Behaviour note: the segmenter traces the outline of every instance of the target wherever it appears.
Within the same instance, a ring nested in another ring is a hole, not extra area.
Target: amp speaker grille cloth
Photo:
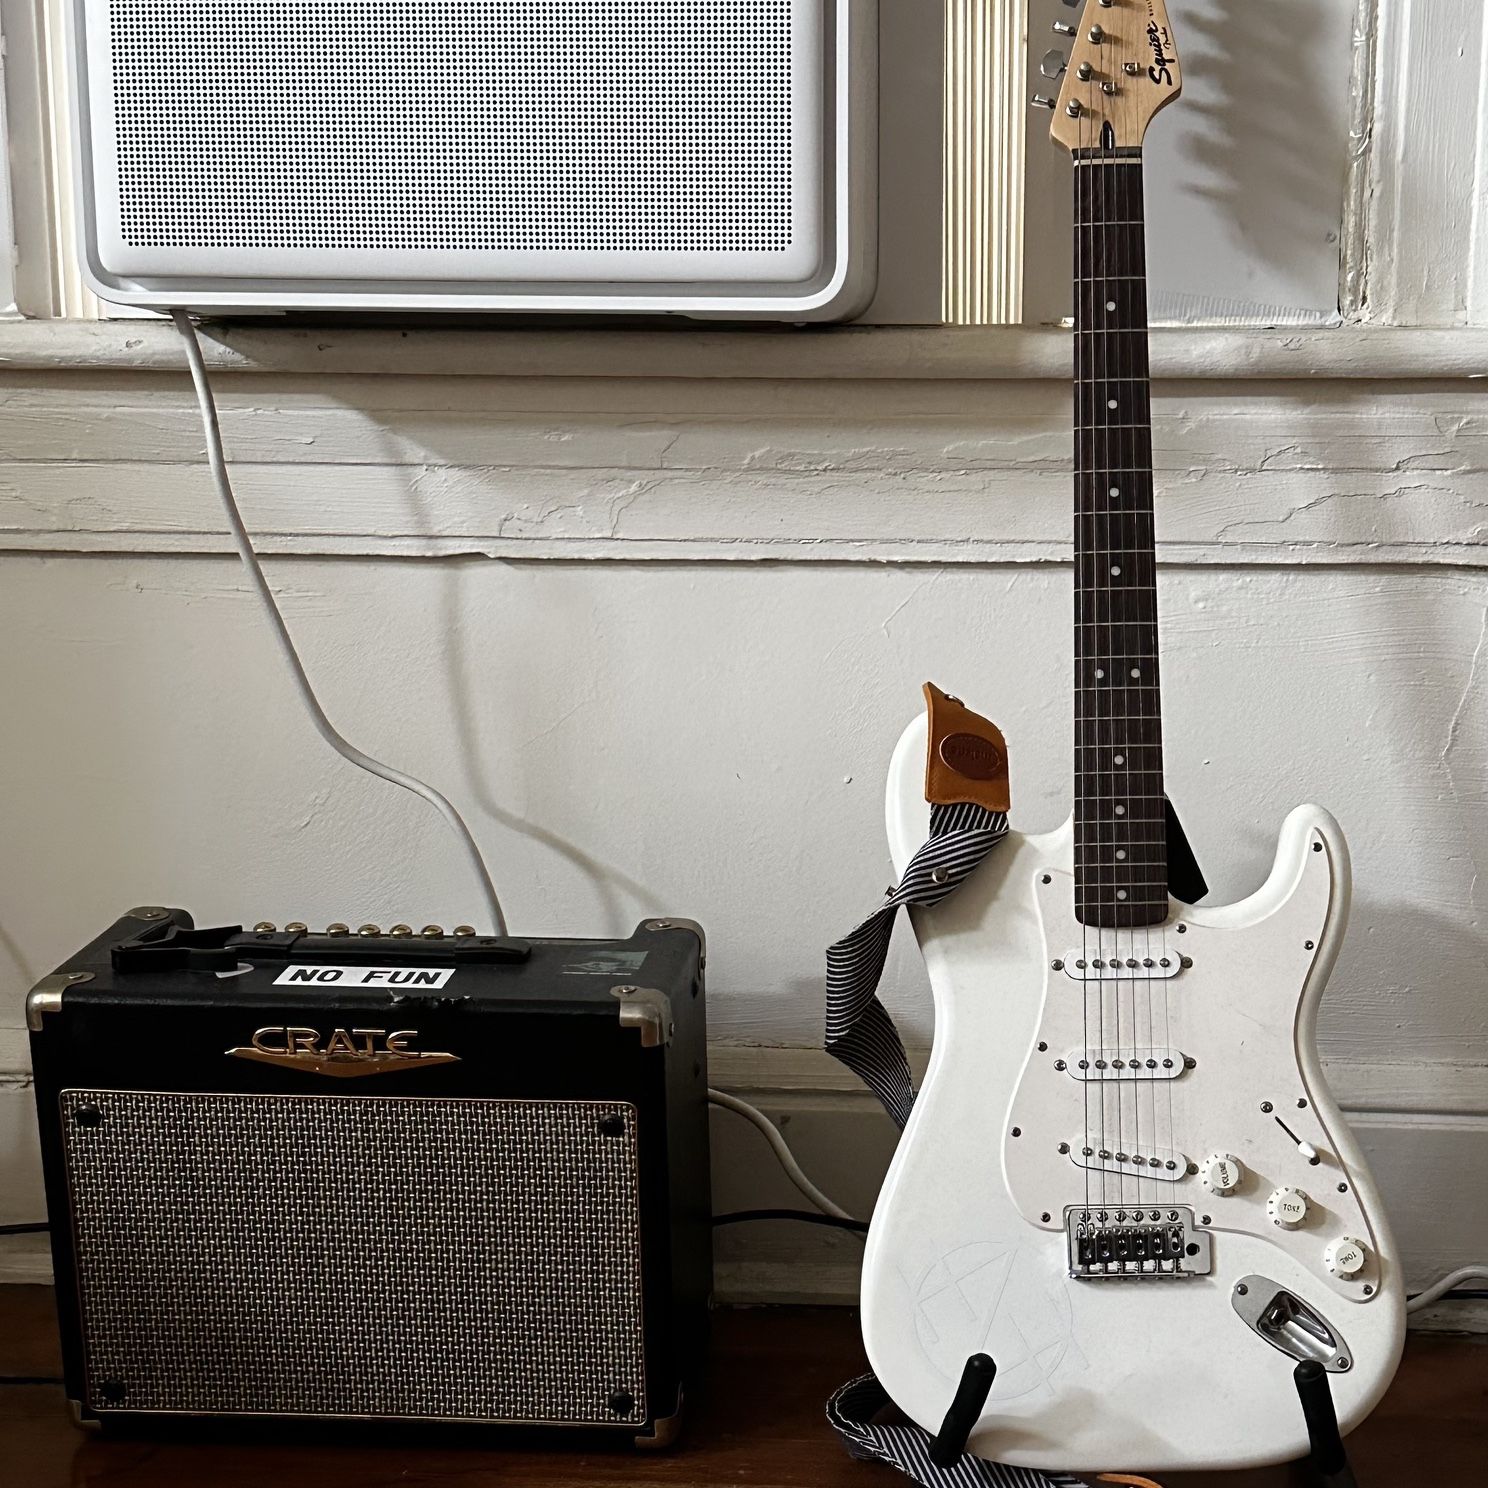
[[[792,11],[795,0],[191,0],[107,0],[122,237],[137,248],[768,252],[789,248],[792,234]]]
[[[71,1091],[62,1096],[68,1178],[74,1211],[89,1401],[95,1408],[423,1417],[564,1423],[640,1422],[646,1420],[635,1110],[625,1104],[99,1092]]]

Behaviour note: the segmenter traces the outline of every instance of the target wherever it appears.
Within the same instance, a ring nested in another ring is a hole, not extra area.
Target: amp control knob
[[[1267,1214],[1274,1224],[1284,1229],[1292,1230],[1301,1225],[1308,1213],[1308,1199],[1303,1192],[1293,1187],[1280,1187],[1271,1193],[1267,1201]]]
[[[1243,1175],[1243,1168],[1236,1158],[1227,1154],[1215,1154],[1208,1157],[1202,1165],[1201,1178],[1204,1185],[1211,1192],[1227,1196],[1237,1188]]]
[[[1350,1279],[1359,1274],[1366,1264],[1367,1252],[1362,1243],[1350,1237],[1342,1237],[1329,1243],[1324,1252],[1324,1265],[1331,1274]]]

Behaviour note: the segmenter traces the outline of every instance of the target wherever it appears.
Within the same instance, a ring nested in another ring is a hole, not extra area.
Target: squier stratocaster
[[[913,916],[935,995],[933,1061],[874,1213],[863,1275],[862,1324],[871,1364],[897,1405],[931,1432],[940,1426],[970,1355],[991,1355],[996,1377],[967,1449],[1007,1464],[1077,1471],[1238,1467],[1300,1457],[1308,1446],[1292,1372],[1300,1359],[1322,1364],[1345,1432],[1373,1408],[1393,1374],[1405,1335],[1402,1266],[1363,1156],[1325,1082],[1315,1047],[1316,1011],[1343,935],[1350,890],[1348,851],[1336,821],[1319,807],[1301,806],[1286,819],[1271,876],[1248,900],[1222,908],[1188,908],[1169,897],[1158,661],[1141,152],[1148,121],[1179,92],[1180,73],[1163,0],[1089,0],[1073,38],[1052,135],[1073,156],[1075,201],[1075,802],[1072,822],[1047,836],[1009,836],[953,896]],[[925,835],[923,720],[901,738],[886,792],[892,855],[901,873]]]

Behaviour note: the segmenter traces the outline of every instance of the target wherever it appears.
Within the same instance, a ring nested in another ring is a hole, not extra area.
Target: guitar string
[[[1107,960],[1107,916],[1100,901],[1104,891],[1102,867],[1115,846],[1115,778],[1106,779],[1110,723],[1109,691],[1098,684],[1111,681],[1107,672],[1114,639],[1111,623],[1113,586],[1109,583],[1109,554],[1112,547],[1109,509],[1096,500],[1091,503],[1095,541],[1088,557],[1096,592],[1096,615],[1104,624],[1104,636],[1096,629],[1097,654],[1088,681],[1096,738],[1102,743],[1096,757],[1096,797],[1095,914],[1098,963]],[[1106,303],[1109,292],[1109,206],[1106,182],[1104,126],[1100,124],[1093,142],[1091,251],[1093,276],[1099,275],[1099,304]],[[1094,470],[1103,478],[1110,459],[1110,419],[1096,409],[1097,381],[1110,353],[1104,336],[1098,348],[1093,346],[1082,395]],[[1102,1007],[1102,1038],[1095,1071],[1102,1109],[1102,1139],[1097,1157],[1104,1171],[1121,1142],[1119,1093],[1115,1110],[1115,1150],[1109,1138],[1110,1115],[1109,1052],[1105,1013],[1107,980],[1102,965],[1095,967]],[[1120,1030],[1119,984],[1112,981],[1111,1014],[1116,1039]],[[1115,1186],[1117,1206],[1124,1202],[1124,1182],[1117,1171]],[[1094,283],[1083,292],[1094,295]],[[1108,1183],[1103,1179],[1103,1200]]]
[[[1098,507],[1089,503],[1089,543],[1085,559],[1087,588],[1093,606],[1095,653],[1087,662],[1088,730],[1098,743],[1102,742],[1104,722],[1095,664],[1102,652],[1101,624],[1108,621],[1098,564],[1107,535],[1101,531]],[[1087,880],[1094,879],[1094,895],[1087,887],[1087,913],[1095,913],[1095,961],[1105,960],[1105,929],[1099,909],[1099,866],[1106,849],[1104,781],[1101,769],[1103,750],[1097,748],[1093,780],[1094,802],[1087,828]],[[1107,1043],[1107,984],[1098,965],[1093,967],[1099,1005],[1099,1043],[1092,1069],[1100,1118],[1101,1136],[1096,1152],[1103,1210],[1110,1205],[1111,1178],[1105,1154],[1110,1152],[1108,1092],[1102,1067]],[[1100,175],[1098,134],[1090,137],[1090,162],[1086,165],[1090,195],[1087,220],[1087,267],[1092,281],[1081,289],[1089,297],[1094,294],[1096,277],[1103,272],[1100,234],[1103,206]],[[1087,391],[1100,362],[1105,337],[1091,342],[1081,392],[1083,436],[1088,442],[1088,469],[1097,476],[1104,462],[1103,441]],[[1090,838],[1094,837],[1095,851],[1090,853]],[[1087,304],[1087,316],[1093,311],[1093,304]]]
[[[1150,369],[1146,367],[1142,386],[1147,396],[1143,419],[1138,421],[1147,430],[1147,446],[1142,463],[1149,483],[1143,494],[1141,516],[1147,528],[1133,540],[1141,554],[1150,605],[1150,624],[1145,628],[1152,641],[1151,656],[1143,659],[1151,666],[1150,690],[1143,695],[1152,701],[1150,718],[1144,719],[1149,737],[1143,740],[1144,759],[1159,780],[1163,779],[1161,741],[1161,670],[1155,538],[1155,473],[1152,468]],[[1128,206],[1122,216],[1132,223],[1132,297],[1141,296],[1141,343],[1133,342],[1134,353],[1147,345],[1148,310],[1146,296],[1144,169],[1139,158],[1127,173]],[[1150,1104],[1153,1156],[1161,1149],[1164,1161],[1175,1161],[1176,1135],[1173,1116],[1173,1082],[1181,1071],[1176,1067],[1164,1082],[1165,1127],[1162,1142],[1157,1141],[1159,1095],[1152,1080],[1147,1081]],[[1163,914],[1159,924],[1157,961],[1169,959],[1168,924],[1171,912],[1165,849],[1163,882],[1160,886]],[[1157,1058],[1150,924],[1147,933],[1147,993],[1149,1058]],[[1162,1057],[1171,1058],[1171,978],[1160,977],[1162,1004]],[[1151,1184],[1153,1207],[1161,1202],[1161,1181],[1154,1176]],[[1155,833],[1159,824],[1150,822],[1146,830]],[[1180,1178],[1175,1170],[1171,1182]]]
[[[1116,219],[1115,238],[1119,289],[1111,295],[1127,333],[1118,338],[1117,371],[1123,444],[1139,445],[1141,416],[1140,391],[1135,380],[1138,369],[1138,349],[1130,328],[1135,303],[1134,278],[1137,268],[1129,166],[1113,165],[1109,171]],[[1133,551],[1128,560],[1132,569],[1122,590],[1123,714],[1131,716],[1134,679],[1138,701],[1150,695],[1141,690],[1147,678],[1140,670],[1148,664],[1145,654],[1134,660],[1131,654],[1134,628],[1140,637],[1143,629],[1130,624],[1146,575],[1141,551]],[[1127,1065],[1117,1076],[1118,1097],[1124,1105],[1126,1088],[1130,1085],[1134,1135],[1129,1153],[1133,1165],[1137,1205],[1142,1206],[1144,1165],[1135,1160],[1142,1155],[1141,1083],[1130,1067],[1137,1047],[1139,979],[1134,967],[1127,985],[1130,1006],[1128,1048],[1124,1054],[1118,1046],[1117,1058]],[[1151,804],[1143,797],[1141,826],[1135,826],[1134,812],[1132,739],[1122,739],[1124,781],[1123,799],[1127,802],[1128,864],[1130,870],[1138,832],[1145,839],[1151,830],[1146,815]],[[1137,536],[1142,507],[1128,503],[1123,515],[1122,547],[1141,548]],[[1114,111],[1122,119],[1121,139],[1135,139],[1129,89],[1120,87]],[[1127,893],[1127,919],[1146,912],[1135,907],[1151,894],[1151,884],[1137,886],[1130,871],[1126,877],[1136,894]],[[1136,925],[1129,925],[1126,962],[1136,960]],[[1149,853],[1144,839],[1138,856],[1145,877]],[[1126,464],[1124,447],[1116,458]]]
[[[1116,673],[1116,652],[1125,663],[1111,681],[1120,687],[1120,712],[1128,720],[1132,710],[1131,664],[1128,654],[1131,643],[1131,607],[1134,583],[1139,581],[1135,552],[1127,552],[1130,524],[1127,513],[1132,503],[1118,513],[1115,501],[1109,501],[1112,552],[1120,548],[1120,583],[1112,584],[1112,672]],[[1127,999],[1126,1042],[1135,1043],[1137,1028],[1135,980],[1122,975],[1131,956],[1122,954],[1122,921],[1133,917],[1131,891],[1118,887],[1123,874],[1112,872],[1112,919],[1116,949],[1116,1057],[1107,1062],[1107,1071],[1114,1070],[1116,1059],[1122,1060],[1122,996]],[[1115,356],[1107,356],[1107,374],[1115,365],[1117,382],[1106,386],[1106,418],[1115,422],[1112,439],[1107,440],[1106,461],[1112,469],[1125,460],[1125,444],[1132,439],[1135,410],[1125,405],[1131,391],[1123,378],[1126,366],[1126,336],[1117,336]],[[1106,187],[1107,221],[1106,265],[1115,275],[1117,285],[1127,286],[1126,241],[1120,198],[1122,171],[1116,163],[1115,127],[1107,142]],[[1113,838],[1126,842],[1126,880],[1131,886],[1136,830],[1131,789],[1131,741],[1122,738],[1121,764],[1116,766],[1116,738],[1112,742],[1112,792],[1126,808],[1121,827],[1112,826]],[[1126,1143],[1126,1080],[1124,1067],[1111,1076],[1116,1089],[1117,1134],[1129,1165],[1121,1167],[1122,1205],[1125,1209],[1128,1172],[1134,1177],[1138,1205],[1141,1201],[1140,1165],[1130,1161],[1141,1151],[1140,1113],[1132,1103],[1132,1144]],[[1108,304],[1116,305],[1116,314],[1125,321],[1126,310],[1113,287]],[[1128,953],[1137,938],[1131,926],[1125,926]],[[1115,643],[1119,624],[1120,644]]]
[[[1110,785],[1110,855],[1100,865],[1110,872],[1106,910],[1112,932],[1112,951],[1106,967],[1116,966],[1112,982],[1112,1000],[1116,1010],[1116,1041],[1104,1054],[1103,1082],[1109,1080],[1116,1106],[1116,1177],[1117,1211],[1126,1209],[1127,1170],[1119,1155],[1131,1156],[1136,1144],[1126,1144],[1126,1088],[1116,1064],[1122,1048],[1122,904],[1118,898],[1120,874],[1115,867],[1117,845],[1131,841],[1131,753],[1122,748],[1122,765],[1116,766],[1116,727],[1111,704],[1120,698],[1120,717],[1131,717],[1131,693],[1125,671],[1117,678],[1116,656],[1125,651],[1126,596],[1131,578],[1131,558],[1121,540],[1123,514],[1110,496],[1109,472],[1120,463],[1115,447],[1125,440],[1124,427],[1129,418],[1113,397],[1112,368],[1122,369],[1122,338],[1118,337],[1114,355],[1111,347],[1101,347],[1101,370],[1107,377],[1095,384],[1104,422],[1103,445],[1107,498],[1101,506],[1107,518],[1101,578],[1106,585],[1106,716],[1109,721]],[[1116,305],[1115,314],[1121,315],[1113,278],[1122,272],[1116,196],[1115,125],[1101,127],[1101,296],[1101,305]],[[1122,626],[1122,641],[1117,645],[1117,622]],[[1125,861],[1131,866],[1132,856],[1128,846]],[[1111,562],[1120,548],[1120,562]]]
[[[1122,230],[1129,235],[1130,268],[1128,318],[1135,325],[1137,305],[1141,300],[1142,318],[1145,324],[1145,295],[1142,291],[1145,273],[1145,208],[1141,174],[1141,163],[1122,169],[1127,204],[1121,216],[1131,225]],[[1133,523],[1134,545],[1139,547],[1140,578],[1152,603],[1152,624],[1141,628],[1142,640],[1153,639],[1150,655],[1143,645],[1139,666],[1143,671],[1139,681],[1151,688],[1159,687],[1160,675],[1156,643],[1155,568],[1148,545],[1140,541],[1141,525],[1148,513],[1144,502]],[[1134,1025],[1133,1054],[1137,1054],[1135,1029],[1138,994],[1145,1003],[1147,1036],[1144,1056],[1151,1060],[1153,1048],[1151,914],[1144,914],[1142,964],[1145,975],[1133,983]],[[1150,367],[1145,354],[1145,337],[1131,335],[1132,377],[1131,391],[1139,416],[1135,421],[1150,428]],[[1138,1122],[1138,1153],[1143,1155],[1140,1142],[1141,1108],[1145,1097],[1149,1106],[1148,1141],[1152,1153],[1157,1152],[1156,1111],[1152,1080],[1145,1068],[1140,1066],[1132,1079]],[[1123,87],[1122,94],[1129,137],[1136,142],[1138,121],[1131,91]],[[1143,780],[1150,782],[1151,752],[1144,738],[1141,756]],[[1138,1173],[1138,1203],[1143,1199],[1145,1164]],[[1150,1200],[1157,1202],[1157,1179],[1147,1180]],[[1160,692],[1148,690],[1140,695],[1160,705]],[[1166,886],[1147,886],[1148,897],[1160,890],[1165,898]],[[1155,832],[1152,822],[1144,821],[1144,835]]]
[[[1135,535],[1134,546],[1140,547],[1150,609],[1150,622],[1143,632],[1151,637],[1152,653],[1143,662],[1151,667],[1150,688],[1144,695],[1152,704],[1143,744],[1144,762],[1163,782],[1160,635],[1155,536],[1155,472],[1153,468],[1151,426],[1150,365],[1144,365],[1142,390],[1145,394],[1144,418],[1136,421],[1147,429],[1147,445],[1142,462],[1148,482],[1140,509],[1146,531]],[[1127,172],[1128,205],[1122,216],[1132,224],[1132,299],[1141,298],[1140,342],[1133,341],[1133,354],[1147,347],[1148,310],[1146,289],[1144,168],[1140,155]],[[1151,1110],[1150,1130],[1154,1158],[1161,1147],[1165,1161],[1175,1161],[1176,1135],[1173,1118],[1173,1082],[1181,1072],[1176,1066],[1165,1083],[1166,1122],[1163,1142],[1156,1141],[1158,1094],[1152,1080],[1147,1081]],[[1168,923],[1171,912],[1164,822],[1163,882],[1152,890],[1161,893],[1163,914],[1159,924],[1159,962],[1169,958]],[[1146,938],[1148,1034],[1149,1058],[1155,1058],[1153,976],[1150,923]],[[1171,1058],[1171,978],[1161,977],[1162,1017],[1162,1057]],[[1161,1181],[1154,1176],[1151,1186],[1154,1208],[1161,1200]],[[1147,823],[1146,830],[1155,834],[1159,824]],[[1137,119],[1131,117],[1133,140]],[[1136,304],[1132,306],[1134,327]],[[1176,1170],[1171,1181],[1178,1181]]]
[[[1085,476],[1080,430],[1080,379],[1088,368],[1092,337],[1087,334],[1089,325],[1080,297],[1085,293],[1083,277],[1087,261],[1086,168],[1077,162],[1073,171],[1075,194],[1076,381],[1073,394],[1075,459],[1075,520],[1074,609],[1077,625],[1075,730],[1076,758],[1082,771],[1086,754],[1082,746],[1088,729],[1084,693],[1079,690],[1083,680],[1080,673],[1089,600],[1082,580],[1081,567],[1086,546],[1080,528],[1085,503],[1080,499],[1080,485]],[[1091,1207],[1092,1168],[1083,1150],[1092,1146],[1093,1121],[1091,1112],[1093,1055],[1091,1047],[1090,1018],[1091,982],[1090,978],[1089,926],[1081,916],[1082,1004],[1084,1068],[1081,1072],[1084,1113],[1083,1129],[1080,1135],[1086,1211]],[[1075,897],[1078,908],[1081,841],[1088,834],[1087,807],[1077,800],[1075,829],[1076,859]],[[1084,154],[1086,127],[1083,114],[1078,129],[1079,150]],[[1083,782],[1077,782],[1077,794],[1083,794]]]

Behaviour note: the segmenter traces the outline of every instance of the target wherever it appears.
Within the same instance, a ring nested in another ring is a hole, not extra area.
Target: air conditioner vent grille
[[[785,252],[793,236],[793,8],[805,0],[193,0],[109,0],[109,41],[121,237],[135,249],[286,249],[648,253]]]

